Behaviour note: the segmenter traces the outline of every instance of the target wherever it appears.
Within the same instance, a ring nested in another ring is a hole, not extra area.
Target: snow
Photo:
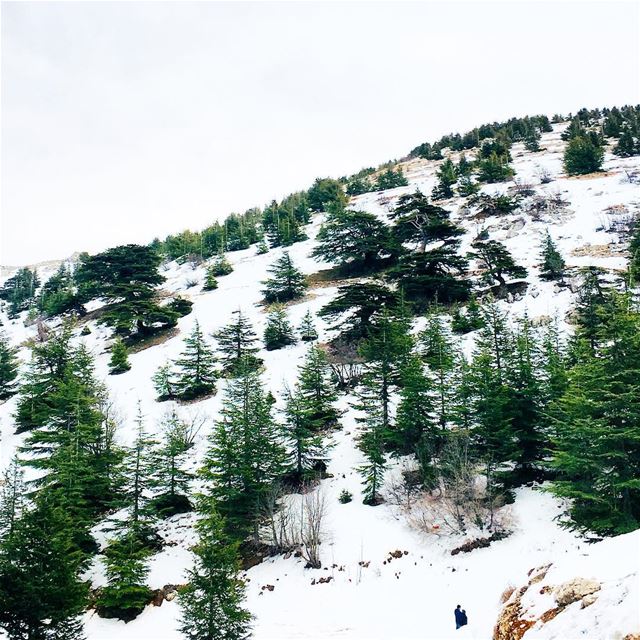
[[[506,586],[526,584],[529,569],[553,562],[545,582],[556,584],[573,577],[594,577],[604,583],[598,602],[582,611],[573,605],[549,623],[528,630],[525,639],[616,638],[640,630],[638,616],[639,532],[590,545],[558,524],[564,505],[537,487],[518,489],[515,504],[508,508],[514,534],[490,547],[452,556],[450,552],[463,538],[420,533],[409,525],[399,509],[390,504],[370,508],[361,503],[358,467],[362,456],[355,445],[356,425],[348,398],[340,398],[343,429],[334,434],[328,469],[332,476],[321,483],[328,507],[320,570],[305,569],[301,558],[274,557],[247,571],[247,606],[254,615],[255,640],[322,639],[402,640],[489,639],[501,608],[500,597]],[[563,329],[573,293],[538,279],[539,243],[547,227],[571,267],[592,264],[622,269],[625,254],[577,256],[574,250],[617,242],[617,236],[602,229],[604,220],[614,217],[603,210],[620,204],[632,212],[640,210],[640,189],[624,179],[626,171],[640,169],[640,159],[607,157],[602,177],[568,178],[562,174],[562,124],[541,139],[546,151],[527,153],[517,144],[512,151],[518,180],[539,185],[538,173],[543,166],[555,179],[537,190],[562,195],[571,205],[561,217],[536,222],[519,210],[497,221],[489,220],[491,237],[505,242],[518,261],[530,269],[528,294],[508,307],[515,317],[527,312],[531,318],[557,315]],[[178,321],[179,334],[161,344],[131,355],[131,370],[119,376],[108,376],[109,330],[89,321],[91,334],[76,339],[85,343],[96,357],[98,378],[105,379],[121,419],[120,440],[131,442],[136,406],[140,401],[148,430],[156,431],[164,414],[175,405],[156,401],[151,378],[159,366],[180,354],[183,340],[197,319],[207,335],[228,323],[237,308],[246,313],[260,337],[265,325],[265,310],[261,305],[260,283],[282,248],[258,256],[255,247],[228,255],[235,271],[219,279],[219,289],[203,293],[200,285],[187,288],[188,281],[204,279],[204,267],[173,263],[166,265],[164,290],[177,292],[194,303],[192,313]],[[140,617],[128,624],[87,613],[85,624],[88,640],[178,639],[179,608],[175,601],[148,607]],[[182,582],[192,559],[189,548],[195,540],[192,514],[166,520],[159,531],[169,544],[152,558],[148,582],[153,589]],[[436,162],[413,160],[405,164],[410,186],[356,197],[352,206],[386,217],[395,198],[418,187],[428,195],[435,183]],[[282,350],[259,353],[265,363],[264,382],[277,398],[286,383],[292,384],[308,346],[301,343]],[[195,470],[207,446],[207,437],[220,410],[224,387],[221,382],[215,396],[188,406],[176,406],[179,415],[206,417],[191,461]],[[13,433],[14,398],[0,405],[0,469],[5,467],[25,437]],[[314,287],[304,299],[286,307],[290,319],[296,327],[308,309],[314,314],[337,294],[337,286]],[[295,264],[308,274],[330,267],[309,257],[323,216],[317,216],[307,229],[309,239],[288,248]],[[35,327],[24,327],[24,316],[12,322],[2,315],[4,330],[14,344],[23,344],[35,334]],[[469,219],[457,198],[445,204],[467,231],[462,248],[467,251],[478,225]],[[453,611],[457,603],[467,610],[470,625],[456,632]],[[104,582],[104,570],[98,558],[88,573],[95,587]],[[316,322],[322,342],[331,336],[331,328],[319,318]],[[543,610],[552,606],[552,597],[543,595],[531,606]],[[94,532],[102,546],[110,535],[102,522]],[[512,236],[507,229],[518,218],[525,219],[524,227]],[[508,183],[482,187],[486,193],[506,192]],[[337,498],[344,488],[354,495],[353,501],[342,505]],[[408,552],[400,558],[385,562],[395,549]],[[469,353],[473,337],[465,337],[460,346]],[[331,576],[331,582],[311,585],[313,578]],[[19,356],[26,361],[29,349],[22,348]],[[392,462],[397,472],[401,461]]]

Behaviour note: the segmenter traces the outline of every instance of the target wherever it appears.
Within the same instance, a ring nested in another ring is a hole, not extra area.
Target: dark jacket
[[[456,629],[467,624],[467,618],[465,610],[460,609],[456,608],[454,612],[456,624]]]

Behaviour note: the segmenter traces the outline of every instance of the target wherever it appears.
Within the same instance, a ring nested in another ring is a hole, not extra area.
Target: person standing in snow
[[[461,605],[458,604],[454,612],[456,624],[456,630],[463,626],[467,625],[467,616],[465,610],[461,609]]]

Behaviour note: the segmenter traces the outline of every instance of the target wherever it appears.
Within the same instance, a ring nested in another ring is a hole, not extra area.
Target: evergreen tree
[[[36,271],[25,268],[20,269],[12,276],[6,280],[0,289],[0,300],[6,300],[9,304],[9,317],[12,318],[22,311],[28,309],[35,300],[36,291],[40,285],[40,282]]]
[[[459,178],[470,177],[472,173],[473,169],[473,163],[468,161],[465,155],[462,153],[456,166],[456,173]]]
[[[436,173],[436,175],[438,182],[432,191],[432,198],[435,200],[441,200],[451,198],[454,196],[453,185],[458,181],[458,174],[456,167],[450,159],[446,159],[440,166]]]
[[[338,265],[345,273],[360,272],[368,272],[376,269],[384,264],[384,259],[390,255],[391,240],[388,227],[375,216],[367,212],[350,210],[338,207],[329,208],[328,216],[317,234],[317,244],[311,255],[316,258]]]
[[[408,182],[401,169],[399,166],[395,172],[391,166],[378,175],[376,182],[376,190],[385,190],[408,185]]]
[[[227,376],[236,376],[245,365],[255,369],[259,369],[262,361],[255,355],[259,349],[255,345],[257,338],[247,318],[240,310],[233,312],[236,317],[231,323],[213,334],[218,344],[218,350],[223,368],[223,373]]]
[[[596,172],[601,170],[604,157],[604,152],[601,146],[597,144],[588,136],[579,136],[571,138],[565,150],[563,162],[566,173],[571,176]]]
[[[178,394],[178,389],[170,362],[167,362],[157,369],[152,378],[155,390],[158,396],[159,401],[171,400],[177,398]]]
[[[316,329],[313,321],[313,317],[310,311],[311,310],[307,310],[298,330],[302,342],[312,342],[318,339],[318,333]]]
[[[281,475],[284,456],[284,452],[271,414],[272,404],[260,381],[259,373],[246,364],[239,366],[239,376],[227,382],[221,415],[210,438],[210,448],[206,456],[202,471],[203,478],[211,483],[211,495],[225,519],[230,534],[237,539],[243,539],[248,532],[252,531],[256,541],[258,537],[258,517],[262,510],[264,499],[272,484]]]
[[[638,391],[640,376],[640,315],[627,296],[615,296],[609,307],[609,321],[598,326],[594,349],[588,348],[581,351],[581,357],[569,372],[569,382],[565,395],[556,403],[553,465],[559,474],[553,489],[557,495],[571,499],[569,511],[574,526],[604,535],[624,533],[638,528],[640,521],[640,488],[637,481],[640,476],[640,403]]]
[[[415,242],[417,251],[424,253],[428,244],[441,241],[446,245],[456,246],[456,238],[463,235],[464,231],[450,221],[450,214],[446,209],[430,203],[427,197],[418,190],[412,194],[405,194],[398,199],[398,203],[391,215],[394,222],[394,230],[402,242]]]
[[[227,275],[233,272],[233,267],[224,254],[220,254],[207,268],[207,276],[211,275],[211,276],[215,278]]]
[[[455,359],[453,345],[450,335],[441,318],[434,314],[428,318],[427,326],[420,338],[421,355],[428,366],[433,379],[434,395],[434,406],[436,422],[440,429],[439,445],[441,445],[449,422],[452,386],[451,379]]]
[[[315,345],[309,348],[307,355],[299,370],[298,392],[304,407],[305,414],[312,431],[317,432],[337,425],[339,414],[334,406],[337,396],[331,380],[330,370],[325,352],[319,347]]]
[[[18,365],[17,354],[17,349],[11,346],[6,336],[0,333],[0,400],[6,400],[17,392]]]
[[[499,155],[494,151],[487,157],[479,160],[477,164],[478,172],[477,177],[480,182],[489,183],[494,183],[507,181],[515,175],[515,171],[510,167],[508,158],[503,155]]]
[[[122,339],[118,337],[111,346],[111,357],[109,365],[110,369],[110,374],[115,375],[123,373],[131,369],[131,366],[128,359],[128,350]]]
[[[229,540],[225,534],[225,524],[221,517],[208,508],[205,515],[197,525],[199,541],[192,550],[195,555],[194,566],[187,573],[188,583],[180,591],[178,600],[181,608],[180,632],[189,640],[245,640],[250,634],[250,613],[241,607],[245,594],[245,584],[239,577],[238,543]]]
[[[204,282],[203,286],[203,290],[208,291],[214,290],[218,288],[218,281],[216,276],[214,272],[217,270],[216,265],[209,265],[206,269]]]
[[[177,371],[175,384],[180,398],[186,400],[190,400],[208,395],[214,391],[217,375],[215,368],[215,360],[213,352],[207,343],[201,330],[197,319],[191,334],[185,339],[183,352],[176,362]]]
[[[155,459],[153,452],[156,443],[146,432],[140,403],[138,403],[137,415],[135,421],[135,438],[132,444],[128,449],[122,468],[123,486],[121,493],[122,506],[127,507],[129,511],[128,519],[124,523],[125,530],[124,537],[131,535],[135,536],[143,547],[153,546],[153,537],[151,529],[153,518],[153,512],[150,506],[150,493],[153,489],[153,478],[155,466]]]
[[[562,280],[564,276],[565,262],[562,256],[559,252],[547,229],[542,247],[542,256],[543,263],[541,269],[541,277],[546,280]]]
[[[95,604],[97,612],[103,617],[110,618],[119,618],[127,623],[137,617],[150,602],[153,596],[152,590],[147,586],[145,581],[149,571],[147,562],[150,550],[142,543],[136,530],[131,526],[109,545],[105,552],[105,559],[107,583],[100,591]]]
[[[285,388],[285,407],[284,411],[285,423],[283,434],[287,449],[287,458],[286,467],[290,474],[299,482],[312,472],[316,464],[324,460],[324,449],[321,436],[317,434],[316,425],[312,414],[313,408],[301,392],[300,388],[297,386],[293,389]]]
[[[317,178],[307,193],[307,197],[308,207],[314,212],[327,211],[331,205],[344,206],[347,200],[342,184],[338,181],[330,178]]]
[[[21,464],[15,455],[9,466],[4,470],[0,484],[0,541],[13,535],[19,519],[26,507],[26,501],[27,489],[24,480],[24,475]]]
[[[489,283],[496,283],[501,287],[506,286],[505,276],[510,276],[514,278],[526,278],[528,273],[526,268],[516,264],[511,255],[503,244],[494,240],[483,241],[477,240],[471,244],[474,251],[470,255],[479,260],[485,271],[483,279]]]
[[[84,302],[99,297],[110,303],[110,307],[100,318],[100,322],[113,326],[119,335],[142,337],[157,330],[158,324],[163,327],[174,326],[179,315],[167,307],[159,307],[156,287],[164,282],[165,278],[159,272],[160,256],[148,247],[137,245],[126,245],[113,248],[93,256],[83,255],[76,273],[80,297]]]
[[[611,294],[609,288],[603,280],[603,271],[595,267],[587,267],[582,274],[583,278],[577,292],[577,299],[575,304],[577,324],[576,337],[584,339],[591,352],[595,353],[599,343],[599,338],[602,334],[601,326],[607,323],[609,318]]]
[[[72,538],[73,526],[62,507],[49,504],[47,500],[41,500],[34,509],[29,510],[16,522],[13,534],[5,538],[0,546],[0,626],[11,640],[35,639],[78,640],[83,639],[82,624],[79,617],[87,603],[88,595],[87,583],[79,579],[79,573],[83,566],[83,556],[77,549]]]
[[[151,502],[152,507],[163,517],[169,517],[179,513],[190,511],[192,507],[189,497],[189,483],[193,475],[185,470],[185,457],[194,444],[188,426],[184,421],[180,420],[174,409],[171,413],[167,414],[162,422],[163,438],[155,453],[155,465],[152,484],[157,493]]]
[[[541,135],[537,128],[533,127],[527,134],[524,139],[524,146],[527,151],[532,152],[536,152],[540,151],[540,145]]]
[[[273,305],[267,317],[267,322],[264,334],[264,342],[266,350],[277,350],[295,343],[296,341],[293,328],[287,318],[286,311],[281,305]]]
[[[357,420],[360,424],[359,446],[367,461],[358,469],[363,478],[364,491],[363,503],[372,505],[379,504],[380,494],[386,462],[384,453],[385,443],[394,440],[391,418],[391,398],[401,382],[400,372],[408,357],[412,346],[412,339],[408,332],[407,322],[403,319],[396,319],[385,313],[379,323],[377,332],[366,340],[359,351],[366,361],[358,394],[358,399],[354,407],[362,414]]]
[[[266,286],[262,291],[265,301],[269,303],[275,302],[282,303],[302,297],[307,287],[305,276],[294,266],[289,253],[285,251],[282,255],[268,270],[273,277],[261,283]]]
[[[395,428],[392,432],[391,443],[393,447],[400,455],[417,454],[421,462],[425,462],[425,457],[431,459],[431,455],[436,451],[438,438],[436,423],[433,416],[435,411],[433,388],[431,382],[425,373],[420,358],[411,355],[401,370],[401,380],[400,399],[397,407]]]
[[[340,320],[340,324],[335,327],[341,329],[341,335],[350,340],[357,341],[366,336],[372,331],[375,321],[384,310],[397,307],[399,300],[397,293],[382,285],[371,281],[357,284],[338,286],[338,295],[320,310],[319,315],[330,320]],[[347,318],[343,315],[351,311]]]
[[[74,277],[70,269],[66,264],[62,264],[56,273],[54,274],[45,282],[40,291],[39,298],[39,308],[48,316],[54,316],[72,310],[81,310],[81,306],[77,295]]]
[[[634,137],[633,133],[630,127],[625,127],[620,134],[618,141],[614,149],[615,154],[621,157],[628,157],[640,154],[640,140]]]
[[[451,328],[454,333],[463,334],[482,328],[484,324],[480,307],[475,297],[471,296],[466,308],[466,313],[462,314],[460,307],[456,307],[452,314]]]

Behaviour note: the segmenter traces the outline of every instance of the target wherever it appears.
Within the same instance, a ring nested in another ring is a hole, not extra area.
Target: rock
[[[575,578],[557,587],[554,592],[554,596],[557,603],[562,606],[566,606],[600,590],[601,586],[597,581],[583,578]]]
[[[598,598],[598,596],[596,593],[592,593],[583,597],[581,601],[581,609],[583,609],[595,603]]]

